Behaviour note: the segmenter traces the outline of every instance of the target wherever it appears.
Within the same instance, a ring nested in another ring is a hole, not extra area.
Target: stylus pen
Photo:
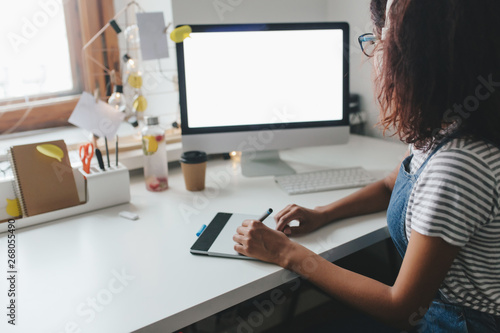
[[[110,162],[109,153],[108,144],[107,137],[105,137],[105,145],[107,160],[108,168],[110,168]]]
[[[118,148],[119,150],[118,145],[118,136],[116,136],[115,150],[115,154],[116,166],[118,166]]]
[[[273,211],[272,207],[271,209],[270,207],[258,220],[261,222],[263,222]]]

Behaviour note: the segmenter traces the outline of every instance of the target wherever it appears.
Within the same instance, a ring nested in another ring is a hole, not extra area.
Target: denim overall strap
[[[412,189],[418,178],[431,158],[438,150],[453,138],[446,138],[432,151],[422,165],[413,175],[408,172],[413,155],[408,156],[401,164],[391,197],[387,212],[387,219],[389,232],[397,250],[402,257],[404,257],[408,244],[408,240],[406,236],[405,224],[407,208],[408,203]]]

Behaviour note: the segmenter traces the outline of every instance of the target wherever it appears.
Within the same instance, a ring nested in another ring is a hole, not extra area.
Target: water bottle
[[[144,156],[144,172],[146,187],[148,191],[158,192],[166,190],[168,187],[168,169],[165,138],[165,131],[159,126],[158,117],[154,116],[145,117],[146,125],[142,131],[142,145]]]

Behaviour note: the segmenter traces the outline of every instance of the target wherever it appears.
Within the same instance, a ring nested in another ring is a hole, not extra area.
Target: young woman
[[[372,0],[371,9],[376,33],[359,38],[365,53],[369,52],[365,44],[374,44],[375,81],[381,110],[381,123],[385,129],[392,129],[409,147],[408,156],[391,175],[337,202],[310,209],[291,204],[276,215],[276,231],[256,221],[244,221],[234,236],[235,250],[245,255],[274,263],[303,275],[334,297],[344,301],[376,318],[400,328],[416,328],[423,332],[500,332],[500,58],[500,1],[496,0]],[[338,267],[286,237],[310,232],[339,219],[386,210],[391,238],[404,260],[396,281],[390,286]],[[313,273],[303,269],[304,262],[317,268]],[[299,221],[299,227],[287,226],[293,220]]]

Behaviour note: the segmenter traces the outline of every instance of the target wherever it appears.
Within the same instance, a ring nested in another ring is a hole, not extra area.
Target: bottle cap
[[[193,164],[202,163],[207,161],[207,155],[205,152],[201,151],[187,151],[189,152],[184,152],[181,156],[180,160],[182,163],[189,164]]]
[[[150,126],[154,125],[158,125],[159,123],[158,117],[156,116],[148,116],[144,117],[147,125]]]
[[[115,85],[114,88],[114,92],[119,93],[123,93],[123,86],[121,85]]]

